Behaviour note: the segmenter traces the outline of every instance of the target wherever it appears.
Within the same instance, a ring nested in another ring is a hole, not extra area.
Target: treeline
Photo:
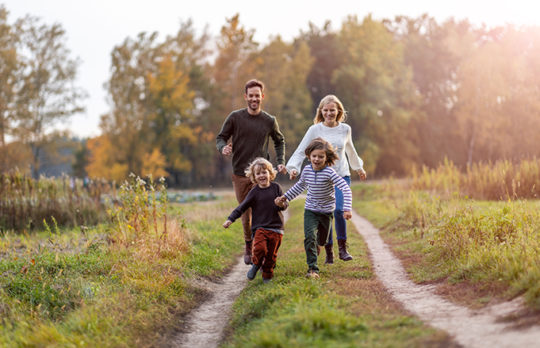
[[[182,23],[176,34],[160,39],[157,33],[143,33],[127,38],[111,51],[111,75],[106,85],[112,109],[101,117],[101,136],[88,140],[74,162],[91,177],[123,180],[131,172],[141,175],[166,176],[170,186],[192,186],[229,182],[229,160],[221,157],[215,148],[215,137],[225,117],[233,110],[244,106],[243,87],[246,80],[256,78],[264,81],[267,87],[264,109],[277,116],[287,143],[287,155],[291,154],[312,121],[317,104],[325,94],[335,94],[342,100],[347,110],[355,144],[371,176],[404,175],[420,164],[435,168],[445,157],[462,169],[480,161],[518,161],[540,155],[540,138],[535,135],[540,122],[540,28],[507,26],[492,28],[474,26],[467,21],[448,20],[440,24],[427,15],[416,18],[399,17],[380,21],[368,16],[362,19],[350,15],[337,29],[329,22],[320,27],[311,24],[290,42],[284,42],[278,34],[263,45],[254,41],[254,29],[244,28],[238,15],[227,19],[217,37],[195,30],[192,20]],[[19,113],[10,114],[16,126]],[[6,113],[2,110],[2,121],[6,125]],[[28,138],[20,136],[19,141],[28,143]]]
[[[70,57],[70,51],[65,47],[66,33],[60,24],[46,25],[38,18],[30,16],[18,19],[11,24],[8,20],[8,10],[0,3],[0,172],[7,172],[17,168],[23,171],[30,171],[35,178],[39,174],[43,157],[61,157],[59,149],[65,147],[67,136],[53,130],[58,123],[65,120],[74,114],[84,110],[82,102],[87,94],[74,84],[79,61]]]

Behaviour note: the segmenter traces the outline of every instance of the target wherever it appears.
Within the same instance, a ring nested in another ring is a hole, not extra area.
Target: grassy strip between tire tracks
[[[260,275],[248,285],[234,305],[234,312],[229,332],[229,338],[223,347],[401,347],[424,346],[454,346],[446,334],[426,326],[416,318],[404,313],[401,307],[392,300],[375,277],[367,253],[367,249],[361,238],[354,230],[354,226],[349,223],[349,237],[350,251],[354,256],[354,260],[349,262],[338,260],[332,265],[324,265],[324,251],[321,252],[321,276],[319,280],[311,280],[304,277],[306,270],[303,242],[303,202],[299,200],[293,202],[290,208],[290,215],[282,245],[279,252],[274,281],[263,285]]]
[[[147,245],[159,237],[150,235],[144,240],[130,246],[120,245],[112,240],[110,227],[104,226],[84,231],[65,230],[27,235],[5,234],[0,240],[0,347],[41,347],[45,346],[90,347],[113,347],[154,346],[162,344],[181,324],[180,318],[204,297],[204,293],[194,285],[200,277],[217,278],[232,264],[243,246],[240,223],[225,231],[220,225],[236,202],[227,200],[184,206],[169,207],[169,230],[167,238],[176,240],[169,245],[180,246],[178,250],[162,248],[158,253]]]

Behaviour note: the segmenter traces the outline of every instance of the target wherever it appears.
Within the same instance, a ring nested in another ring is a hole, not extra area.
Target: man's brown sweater
[[[219,152],[227,145],[227,141],[232,137],[232,144],[233,154],[232,159],[233,173],[240,176],[245,176],[244,172],[251,161],[257,157],[269,158],[268,148],[269,144],[269,138],[272,138],[276,153],[277,164],[285,164],[285,143],[283,135],[280,131],[276,118],[264,111],[257,115],[250,115],[245,107],[244,109],[233,111],[226,119],[219,134],[216,136],[216,146]]]

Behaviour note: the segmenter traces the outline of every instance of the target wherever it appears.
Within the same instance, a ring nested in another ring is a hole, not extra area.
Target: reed
[[[411,185],[413,189],[435,191],[448,197],[455,194],[464,197],[483,200],[501,200],[536,199],[540,197],[540,163],[538,159],[534,158],[516,163],[506,160],[494,162],[484,162],[473,164],[464,171],[460,171],[452,162],[446,160],[436,168],[430,169],[426,167],[419,169],[414,169],[412,175],[413,179]]]
[[[102,196],[111,190],[111,185],[101,181],[92,181],[85,183],[81,180],[67,177],[57,178],[50,178],[42,177],[36,180],[22,173],[12,173],[10,174],[0,174],[0,231],[12,230],[18,232],[28,231],[44,228],[46,222],[52,223],[53,218],[58,226],[66,227],[95,225],[106,218]]]

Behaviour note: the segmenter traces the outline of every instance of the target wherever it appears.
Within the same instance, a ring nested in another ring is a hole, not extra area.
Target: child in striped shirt
[[[340,176],[331,167],[338,158],[337,154],[330,143],[319,137],[314,139],[307,147],[305,153],[311,163],[305,166],[297,183],[282,196],[275,198],[275,204],[283,207],[290,201],[307,189],[307,197],[305,202],[304,221],[304,245],[308,267],[307,278],[319,278],[319,269],[317,265],[317,258],[319,246],[324,246],[327,242],[336,204],[334,186],[335,185],[343,192],[344,200],[343,217],[348,220],[352,217],[352,193],[345,180]]]

